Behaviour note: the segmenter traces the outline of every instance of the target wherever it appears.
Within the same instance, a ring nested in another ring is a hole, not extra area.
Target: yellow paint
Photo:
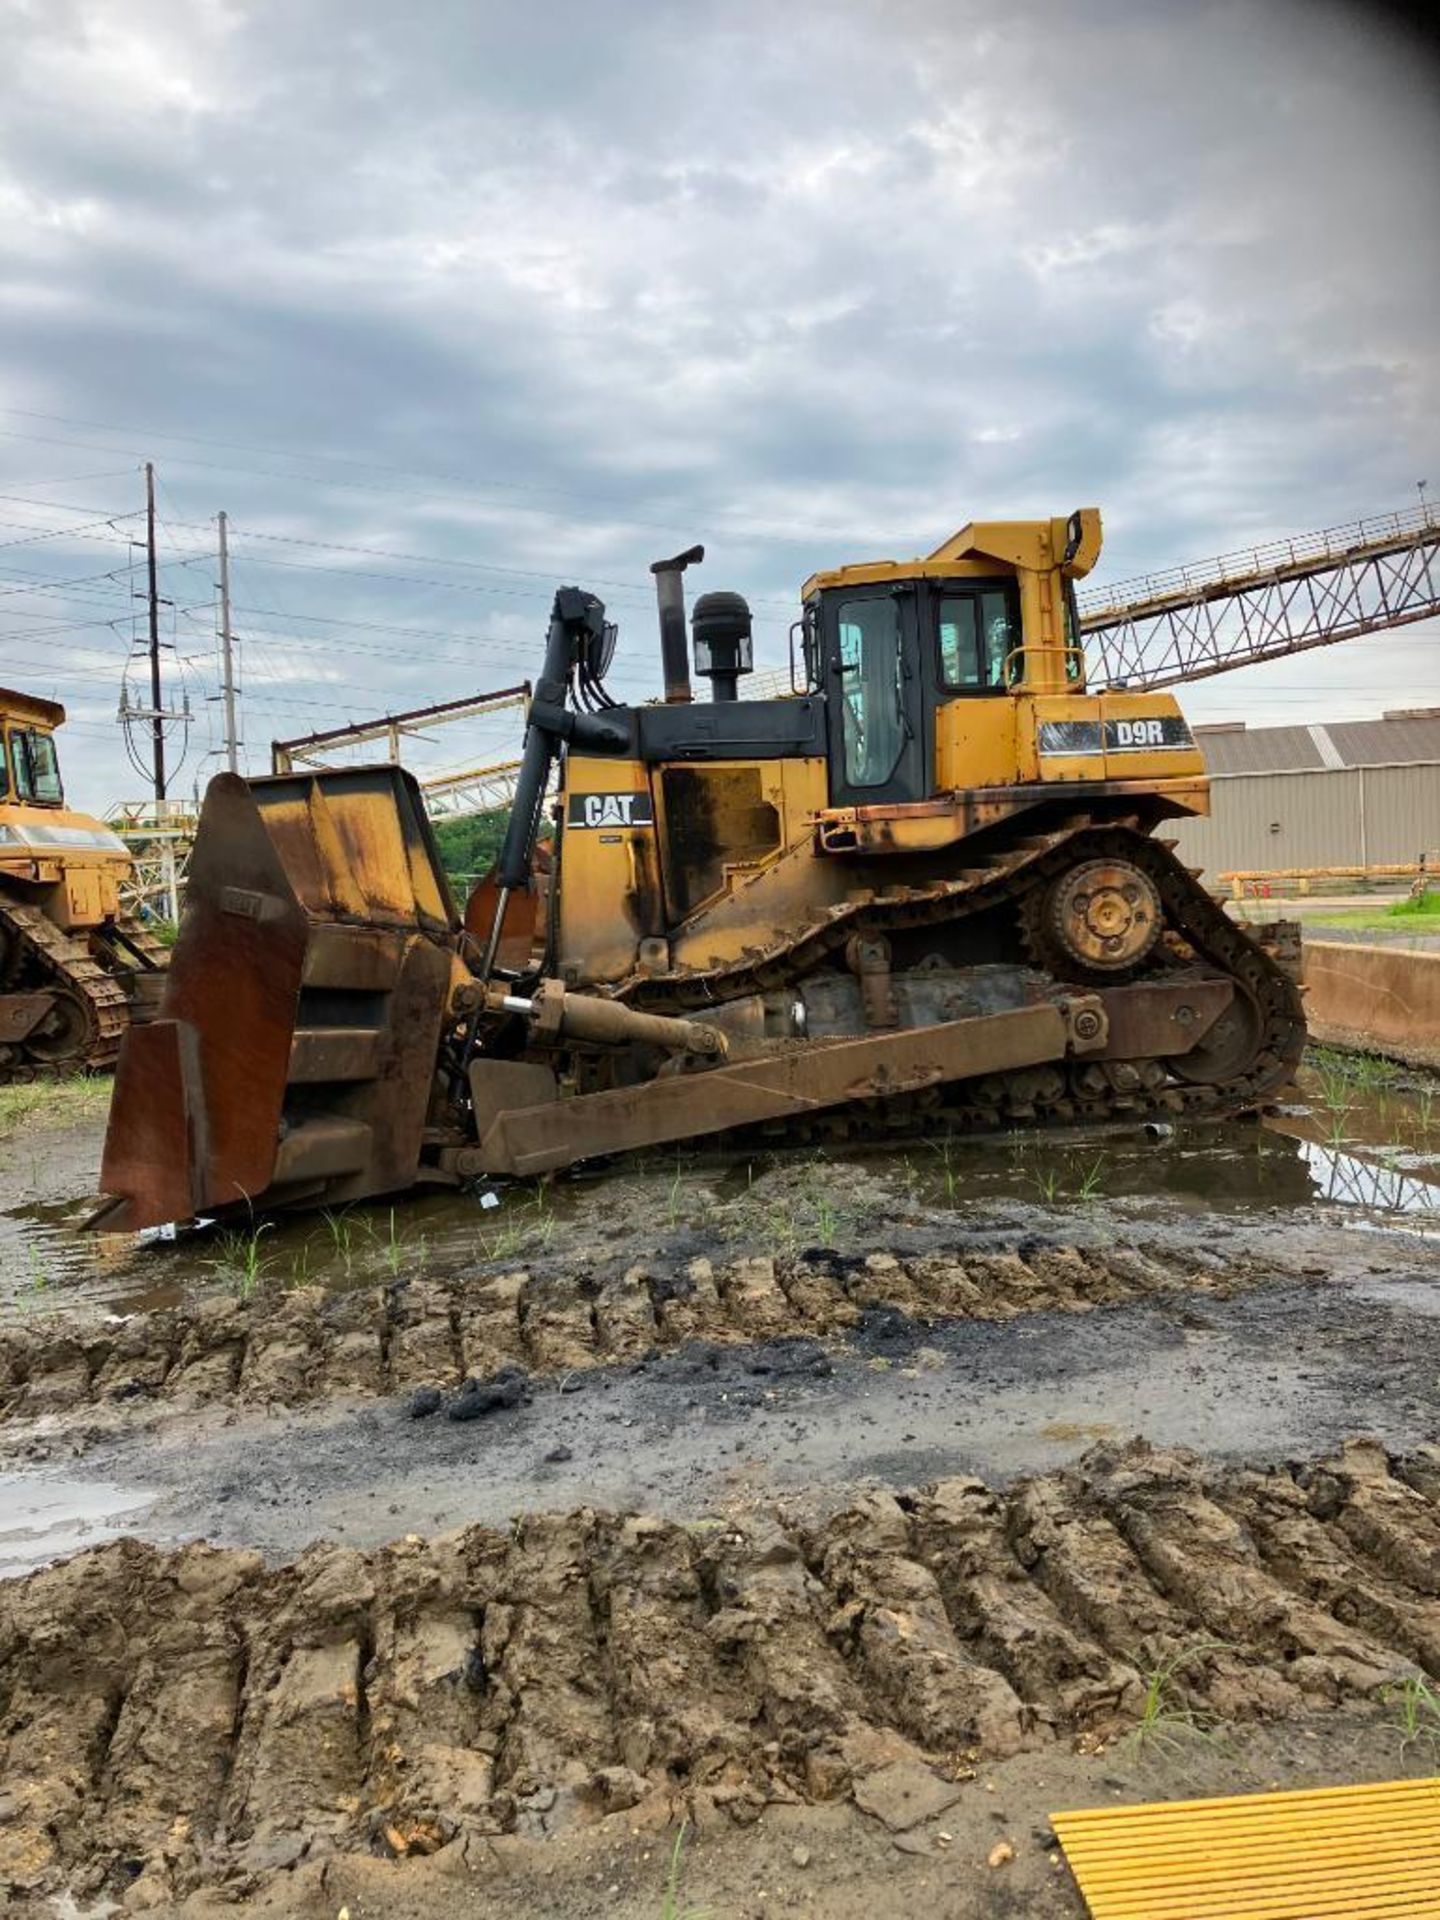
[[[37,904],[54,924],[68,933],[99,927],[119,915],[119,886],[130,870],[130,856],[122,840],[99,820],[73,810],[64,803],[21,798],[14,772],[22,736],[33,735],[49,740],[64,721],[65,709],[57,703],[0,688],[0,892]]]
[[[635,969],[641,939],[665,932],[655,825],[628,826],[618,823],[593,827],[565,827],[562,843],[558,955],[562,977],[598,982],[619,982]],[[572,754],[568,756],[560,803],[568,822],[572,796],[636,795],[654,801],[646,767],[637,761]]]
[[[821,758],[698,760],[656,765],[579,754],[569,757],[562,803],[567,821],[561,864],[558,965],[575,982],[618,985],[638,969],[712,969],[787,943],[856,891],[895,884],[883,870],[889,856],[941,856],[964,868],[966,838],[1078,786],[1074,804],[1081,810],[1098,797],[1133,798],[1161,816],[1209,811],[1203,756],[1192,743],[1154,744],[1129,729],[1179,716],[1168,693],[1087,692],[1069,615],[1071,583],[1092,569],[1102,547],[1099,513],[1085,508],[1069,518],[971,524],[920,560],[869,562],[813,575],[802,591],[808,603],[821,593],[913,579],[1013,581],[1020,612],[1019,643],[1010,658],[1005,688],[941,699],[933,713],[934,754],[927,796],[908,803],[829,807],[827,766]],[[619,819],[598,830],[571,819],[575,797],[621,793],[645,795],[652,818],[636,825]],[[1052,752],[1051,722],[1088,725],[1097,735],[1094,751]],[[1110,722],[1126,729],[1122,741],[1103,732]]]
[[[1087,1810],[1055,1814],[1052,1821],[1093,1920],[1326,1920],[1374,1914],[1395,1920],[1440,1916],[1440,1778]]]
[[[1061,516],[1044,521],[970,523],[923,559],[861,563],[813,574],[801,590],[806,601],[825,589],[921,578],[1014,578],[1020,598],[1023,653],[1012,660],[1016,684],[1032,692],[1063,692],[1083,685],[1083,652],[1066,638],[1066,585],[1092,570],[1102,547],[1099,509],[1082,508],[1069,520]]]
[[[1020,701],[1004,693],[961,698],[949,701],[937,710],[935,720],[935,768],[937,789],[941,792],[1013,784],[1019,776],[1017,739]],[[1033,738],[1033,730],[1027,727],[1027,738]]]

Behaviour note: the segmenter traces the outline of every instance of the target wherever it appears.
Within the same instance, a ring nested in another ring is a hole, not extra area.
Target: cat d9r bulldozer
[[[1085,508],[1066,519],[969,525],[922,560],[841,566],[805,583],[790,698],[739,698],[752,658],[751,612],[739,594],[707,592],[693,605],[693,664],[712,697],[693,700],[682,576],[703,548],[656,564],[665,698],[638,707],[615,704],[604,687],[617,636],[597,596],[570,586],[556,592],[507,835],[496,868],[459,913],[450,895],[414,779],[396,766],[214,780],[205,803],[161,1018],[126,1038],[104,1159],[105,1225],[126,1229],[249,1205],[338,1204],[428,1181],[539,1174],[599,1155],[738,1132],[828,1138],[869,1130],[986,1128],[1252,1109],[1287,1083],[1304,1041],[1300,997],[1287,969],[1224,915],[1155,829],[1208,807],[1203,758],[1168,694],[1088,689],[1073,587],[1100,553],[1100,515]]]
[[[123,912],[120,892],[133,864],[124,842],[100,821],[67,808],[54,736],[65,719],[64,707],[54,702],[0,687],[0,1083],[113,1066],[128,1024],[156,1010],[167,954],[149,931]]]

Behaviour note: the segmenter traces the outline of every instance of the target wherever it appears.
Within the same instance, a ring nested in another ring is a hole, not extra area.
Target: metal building
[[[1440,708],[1393,710],[1377,720],[1256,728],[1240,722],[1194,727],[1211,779],[1211,817],[1169,826],[1187,863],[1203,867],[1210,885],[1226,872],[1397,865],[1440,850]]]

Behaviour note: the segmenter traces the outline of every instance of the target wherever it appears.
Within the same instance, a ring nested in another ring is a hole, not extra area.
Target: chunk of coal
[[[427,1417],[439,1410],[443,1403],[443,1396],[440,1390],[433,1386],[421,1386],[411,1394],[407,1408],[410,1419],[419,1419]]]
[[[683,1273],[671,1273],[652,1278],[650,1285],[652,1304],[656,1310],[668,1302],[688,1300],[695,1293],[695,1283]]]
[[[856,1328],[857,1342],[866,1346],[903,1348],[916,1344],[923,1332],[904,1312],[896,1308],[872,1302],[866,1304]]]
[[[820,1377],[829,1375],[833,1370],[829,1357],[817,1341],[805,1336],[787,1336],[763,1343],[752,1350],[745,1361],[745,1371],[751,1375],[789,1377],[808,1375]]]
[[[446,1416],[453,1421],[468,1421],[519,1405],[525,1397],[528,1382],[524,1370],[508,1364],[484,1380],[467,1379],[458,1393],[446,1407]]]
[[[736,1349],[705,1340],[692,1338],[681,1343],[673,1352],[657,1354],[651,1364],[650,1371],[654,1377],[664,1380],[686,1380],[719,1375],[728,1363],[732,1365]]]

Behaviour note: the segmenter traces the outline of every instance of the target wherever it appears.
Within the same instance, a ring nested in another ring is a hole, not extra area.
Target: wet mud
[[[1188,1246],[1183,1235],[1118,1243],[1102,1230],[1092,1244],[1060,1243],[1041,1234],[958,1233],[952,1228],[933,1249],[902,1254],[816,1248],[790,1256],[754,1255],[732,1260],[663,1256],[616,1270],[524,1267],[328,1292],[318,1288],[259,1293],[243,1301],[221,1295],[143,1314],[47,1317],[0,1329],[0,1422],[54,1433],[78,1426],[97,1433],[145,1423],[157,1413],[223,1405],[298,1406],[342,1396],[385,1396],[434,1387],[455,1402],[507,1368],[542,1378],[579,1372],[700,1343],[738,1344],[799,1337],[827,1340],[873,1334],[887,1312],[921,1326],[957,1321],[1002,1321],[1043,1312],[1072,1313],[1180,1292],[1218,1295],[1297,1278],[1301,1263],[1279,1251]]]
[[[1395,1685],[1440,1671],[1440,1116],[1430,1086],[1321,1060],[1302,1100],[1267,1125],[1006,1141],[885,1153],[621,1166],[595,1178],[275,1223],[246,1243],[199,1233],[166,1246],[78,1242],[85,1136],[31,1144],[0,1221],[0,1577],[0,1907],[46,1915],[247,1906],[278,1917],[370,1911],[654,1920],[679,1821],[714,1869],[686,1905],[746,1919],[785,1909],[856,1920],[915,1902],[942,1916],[1079,1916],[1044,1810],[1139,1789],[1136,1725],[1158,1675],[1187,1773],[1150,1779],[1149,1793],[1216,1792],[1310,1778],[1320,1756],[1337,1777],[1400,1772],[1440,1750],[1397,1750]],[[1016,1842],[1013,1866],[985,1867],[997,1834]]]
[[[1433,1276],[1379,1272],[1218,1295],[1189,1293],[1095,1309],[925,1324],[893,1308],[870,1309],[843,1340],[784,1337],[756,1343],[693,1342],[628,1364],[541,1377],[504,1373],[490,1413],[464,1419],[473,1396],[427,1389],[390,1401],[317,1401],[300,1408],[199,1413],[88,1445],[83,1464],[134,1533],[165,1544],[201,1537],[287,1559],[319,1537],[368,1550],[410,1530],[432,1534],[474,1522],[502,1527],[527,1511],[593,1504],[697,1522],[778,1499],[819,1518],[862,1490],[969,1472],[999,1485],[1071,1462],[1096,1440],[1137,1434],[1217,1458],[1262,1463],[1295,1458],[1369,1430],[1399,1452],[1433,1437],[1435,1380],[1440,1377],[1440,1287]],[[77,1470],[59,1462],[12,1477],[37,1490]],[[63,1548],[41,1534],[13,1547],[37,1566]]]
[[[553,1838],[615,1818],[748,1825],[775,1804],[850,1802],[897,1833],[954,1801],[976,1767],[1020,1753],[1117,1740],[1140,1716],[1148,1675],[1174,1662],[1174,1710],[1237,1725],[1364,1704],[1409,1675],[1440,1674],[1440,1453],[1392,1457],[1372,1442],[1289,1468],[1231,1470],[1135,1441],[1001,1491],[961,1476],[906,1494],[873,1491],[812,1525],[773,1507],[699,1527],[584,1508],[426,1541],[413,1535],[369,1554],[324,1544],[273,1570],[255,1552],[117,1542],[0,1588],[0,1886],[160,1906],[202,1883],[240,1898],[274,1872],[352,1852],[408,1860],[512,1837]]]

